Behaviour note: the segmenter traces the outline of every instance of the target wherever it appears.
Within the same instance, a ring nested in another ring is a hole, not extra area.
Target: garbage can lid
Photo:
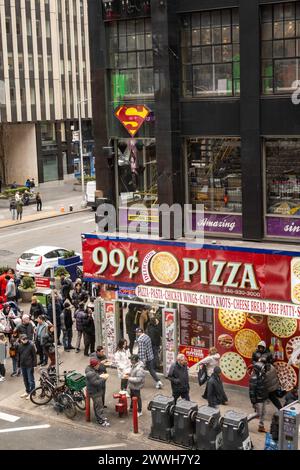
[[[202,406],[198,409],[197,418],[203,419],[208,421],[211,417],[214,417],[216,419],[217,419],[221,416],[220,411],[220,410],[205,405],[203,406]]]
[[[237,425],[240,422],[246,420],[247,422],[247,414],[246,414],[242,412],[238,412],[234,410],[230,410],[226,412],[224,416],[224,423],[229,424]]]
[[[192,411],[197,411],[198,409],[198,405],[197,403],[181,399],[177,401],[174,412],[176,413],[177,412],[184,414],[188,414]]]
[[[165,409],[170,406],[173,405],[174,401],[173,397],[168,397],[161,395],[155,395],[151,401],[151,409],[159,408],[160,409]]]

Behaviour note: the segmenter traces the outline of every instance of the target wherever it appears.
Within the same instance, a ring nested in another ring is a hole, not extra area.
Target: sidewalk
[[[75,179],[74,181],[69,181],[59,186],[55,185],[44,188],[40,190],[43,203],[43,209],[41,212],[37,212],[35,203],[23,208],[23,216],[22,221],[12,221],[9,209],[9,201],[1,200],[0,211],[0,228],[8,227],[22,223],[26,223],[39,220],[55,217],[84,210],[81,206],[82,200],[81,186],[74,186]],[[73,211],[70,211],[70,206],[73,206]],[[38,192],[40,188],[36,188],[36,192]]]
[[[20,396],[24,391],[22,378],[11,378],[11,361],[7,360],[7,380],[0,384],[0,407],[16,412],[20,411],[35,415],[66,422],[73,426],[85,429],[94,429],[97,433],[109,432],[113,438],[136,440],[138,450],[138,441],[145,440],[149,442],[148,437],[151,427],[151,414],[146,408],[155,395],[160,394],[171,397],[171,390],[169,381],[162,377],[164,385],[163,390],[156,390],[153,380],[148,373],[145,387],[142,391],[143,409],[143,415],[139,420],[139,435],[133,434],[132,417],[119,418],[115,410],[115,401],[112,394],[119,392],[120,381],[114,368],[108,368],[109,377],[106,392],[106,414],[112,426],[104,430],[95,424],[93,412],[91,414],[92,423],[85,423],[85,412],[79,411],[73,421],[68,420],[63,414],[57,415],[51,404],[39,407],[32,404],[30,400],[21,399]],[[232,409],[250,414],[254,413],[248,397],[248,390],[234,390],[226,388],[230,403],[226,406],[221,406],[221,415]],[[60,367],[60,374],[65,370],[74,370],[83,373],[88,363],[88,358],[84,356],[82,350],[78,355],[74,352],[64,352],[62,348],[59,348],[60,359],[64,362]],[[260,450],[264,448],[265,434],[257,433],[258,420],[253,420],[249,425],[252,441],[255,449]],[[191,399],[201,405],[208,403],[200,397],[204,390],[195,383],[191,383]],[[275,410],[271,403],[267,406],[266,429],[269,430],[271,417]],[[168,449],[176,448],[172,445],[152,441],[153,448]],[[39,375],[37,367],[35,376],[37,384]]]

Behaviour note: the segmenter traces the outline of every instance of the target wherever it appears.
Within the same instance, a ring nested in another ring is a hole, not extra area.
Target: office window
[[[14,64],[13,55],[10,51],[7,55],[8,59],[8,70],[10,71],[14,70]]]
[[[30,91],[31,105],[35,105],[36,104],[36,100],[35,89],[34,87],[31,87]]]
[[[48,72],[52,72],[53,68],[52,67],[52,56],[50,55],[47,56]]]
[[[124,98],[134,98],[138,96],[153,95],[154,92],[152,39],[151,20],[147,18],[137,20],[121,21],[117,23],[109,23],[107,28],[108,38],[108,42],[110,75],[113,101],[118,101]]]
[[[34,71],[34,65],[33,56],[32,54],[28,54],[28,61],[29,71]]]
[[[261,8],[261,57],[262,91],[263,94],[282,94],[289,93],[298,86],[294,82],[300,79],[300,1],[291,3],[277,4],[265,6]]]
[[[195,13],[183,15],[181,19],[181,50],[183,95],[187,97],[218,96],[232,96],[240,94],[240,58],[239,35],[239,14],[238,9],[226,9],[209,12]]]
[[[11,34],[11,20],[10,18],[6,18],[5,22],[6,26],[6,34]]]

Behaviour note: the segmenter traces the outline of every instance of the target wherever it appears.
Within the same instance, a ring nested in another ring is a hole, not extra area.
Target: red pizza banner
[[[150,111],[147,107],[143,105],[131,106],[121,105],[123,106],[119,106],[115,112],[115,115],[131,136],[134,137],[143,124],[150,113]]]
[[[297,289],[300,289],[300,278],[297,284],[294,275],[291,282],[291,267],[300,262],[300,258],[295,257],[291,254],[281,253],[264,250],[258,251],[225,247],[218,249],[206,245],[202,248],[196,244],[192,244],[165,242],[157,242],[149,240],[138,240],[130,241],[120,238],[102,238],[95,235],[86,235],[83,240],[83,254],[84,276],[90,280],[111,283],[176,289],[178,291],[186,290],[191,293],[214,294],[239,297],[240,301],[235,302],[235,309],[248,310],[246,303],[250,300],[252,304],[267,299],[282,302],[291,302],[291,297],[294,304],[300,304],[300,297]],[[279,305],[274,303],[274,311],[268,314],[287,315],[288,312],[279,311]]]
[[[206,357],[208,354],[209,350],[207,349],[200,348],[187,346],[180,345],[179,348],[179,352],[185,355],[187,359],[188,363],[188,367],[193,369],[191,372],[193,376],[193,373],[196,373],[196,369],[192,367],[196,365],[197,365],[199,361]]]

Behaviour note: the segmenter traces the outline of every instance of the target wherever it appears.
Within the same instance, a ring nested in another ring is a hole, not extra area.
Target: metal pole
[[[86,204],[85,193],[84,170],[83,150],[82,128],[81,109],[81,104],[87,100],[83,100],[83,101],[78,102],[78,110],[79,128],[80,152],[81,175],[82,191],[82,207],[85,207]]]
[[[56,372],[57,386],[59,383],[59,369],[58,350],[58,346],[57,325],[56,313],[55,296],[55,283],[54,272],[54,268],[51,268],[51,280],[52,308],[53,316],[54,336],[55,356],[55,364]]]

